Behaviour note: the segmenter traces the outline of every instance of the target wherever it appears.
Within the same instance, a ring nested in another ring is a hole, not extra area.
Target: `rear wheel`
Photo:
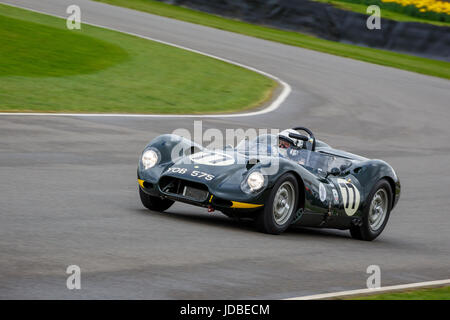
[[[140,188],[139,189],[139,193],[142,204],[148,209],[154,211],[162,212],[166,210],[171,207],[174,202],[174,201],[166,199],[162,199],[158,197],[151,196],[146,193]]]
[[[263,232],[271,234],[280,234],[288,228],[294,218],[298,200],[298,184],[296,179],[293,175],[288,173],[282,176],[275,184],[266,202],[263,210],[259,214],[256,221],[258,229]]]
[[[385,179],[381,179],[374,187],[368,197],[368,201],[363,213],[361,226],[352,226],[350,229],[351,236],[356,239],[370,241],[378,237],[384,229],[388,221],[390,213],[392,200],[392,190],[390,184]]]

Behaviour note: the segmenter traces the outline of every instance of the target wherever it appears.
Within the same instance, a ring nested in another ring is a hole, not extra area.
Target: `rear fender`
[[[390,183],[392,190],[392,199],[391,208],[393,208],[398,201],[400,194],[400,181],[392,167],[384,161],[380,160],[368,160],[360,163],[356,166],[352,168],[351,173],[357,178],[361,185],[364,193],[362,199],[364,199],[363,206],[367,205],[367,198],[375,185],[378,181],[384,178]]]

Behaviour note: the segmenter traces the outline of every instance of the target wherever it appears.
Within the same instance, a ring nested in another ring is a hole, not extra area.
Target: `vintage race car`
[[[137,172],[140,197],[144,206],[148,209],[161,212],[167,209],[176,201],[207,208],[210,212],[218,210],[230,217],[254,219],[259,230],[272,234],[279,234],[292,225],[328,228],[349,229],[353,238],[364,240],[373,240],[384,230],[391,211],[398,202],[400,195],[400,181],[392,167],[382,160],[372,160],[333,148],[316,138],[308,128],[298,127],[290,130],[289,137],[295,142],[287,149],[280,148],[278,135],[264,134],[251,140],[245,139],[235,147],[229,146],[219,150],[210,150],[180,136],[168,134],[159,136],[146,146],[140,158]]]

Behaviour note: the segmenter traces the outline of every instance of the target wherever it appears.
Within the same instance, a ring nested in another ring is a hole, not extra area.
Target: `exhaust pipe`
[[[361,227],[363,224],[362,220],[359,218],[356,218],[352,219],[352,225],[359,227]]]

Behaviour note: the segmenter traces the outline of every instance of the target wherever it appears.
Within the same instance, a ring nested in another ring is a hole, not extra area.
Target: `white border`
[[[48,116],[91,117],[118,117],[161,118],[187,118],[185,117],[195,118],[199,117],[216,118],[243,117],[261,115],[274,111],[283,103],[292,91],[290,85],[279,78],[273,75],[250,66],[245,65],[225,58],[223,58],[194,49],[157,39],[113,28],[86,22],[81,23],[110,30],[138,37],[174,47],[185,50],[222,61],[231,64],[241,67],[260,74],[277,81],[282,87],[282,91],[274,101],[267,107],[261,110],[246,113],[214,114],[177,114],[173,115],[157,114],[103,114],[99,113],[95,114],[71,113],[24,113],[4,112],[0,113],[0,116]],[[7,3],[0,1],[0,3],[13,7],[24,9],[34,12],[64,19],[68,18],[67,17],[51,14],[41,11]]]
[[[331,293],[320,294],[305,296],[296,297],[285,299],[286,300],[312,300],[329,299],[342,297],[377,294],[384,293],[402,290],[429,287],[443,286],[444,285],[450,284],[450,279],[441,280],[424,282],[414,283],[401,285],[389,286],[371,289],[363,289],[346,291]]]

